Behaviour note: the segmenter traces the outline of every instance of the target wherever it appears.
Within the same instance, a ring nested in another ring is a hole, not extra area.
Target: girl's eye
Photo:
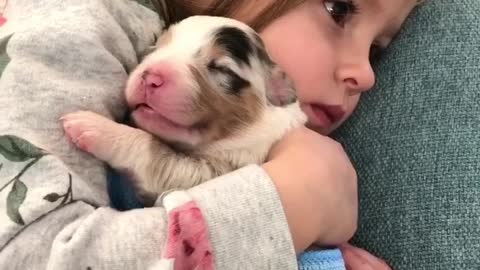
[[[355,3],[351,0],[324,0],[324,5],[327,11],[335,22],[337,24],[343,27],[346,21],[349,17],[349,16],[353,15],[358,12],[358,8]]]

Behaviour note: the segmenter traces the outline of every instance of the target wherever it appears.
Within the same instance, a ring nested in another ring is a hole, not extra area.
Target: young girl
[[[120,212],[109,208],[103,167],[98,161],[75,150],[63,136],[58,117],[82,107],[119,120],[125,111],[122,90],[127,74],[138,63],[138,58],[160,33],[161,23],[157,15],[131,1],[123,0],[78,1],[74,0],[9,1],[5,12],[6,24],[0,28],[0,40],[6,47],[10,60],[0,80],[0,129],[0,197],[8,202],[0,204],[0,269],[147,269],[154,265],[167,267],[175,262],[175,269],[297,269],[296,256],[313,244],[324,246],[341,245],[346,264],[352,269],[388,269],[385,263],[364,251],[345,244],[355,232],[357,219],[357,194],[355,170],[340,145],[325,136],[347,119],[354,109],[362,92],[369,90],[376,81],[369,61],[374,52],[388,46],[415,4],[416,0],[307,0],[245,1],[184,0],[155,2],[164,21],[172,22],[194,14],[226,16],[246,22],[259,31],[271,56],[294,81],[304,110],[309,118],[309,127],[294,131],[273,149],[268,161],[261,166],[249,166],[191,189],[163,194],[154,208]],[[29,153],[25,145],[44,149]]]

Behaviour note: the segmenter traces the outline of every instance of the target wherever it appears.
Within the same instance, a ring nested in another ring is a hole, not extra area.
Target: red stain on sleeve
[[[168,237],[164,257],[170,259],[174,259],[175,270],[189,270],[193,269],[204,270],[214,270],[214,265],[211,244],[209,240],[207,226],[200,209],[194,202],[190,202],[173,210],[169,213],[168,232]]]

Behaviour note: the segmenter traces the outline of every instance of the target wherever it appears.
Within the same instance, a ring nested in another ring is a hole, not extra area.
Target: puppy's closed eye
[[[217,78],[221,86],[229,91],[234,94],[240,94],[242,90],[250,86],[250,82],[238,75],[238,74],[228,67],[223,65],[219,65],[215,60],[212,60],[207,67],[210,72]]]

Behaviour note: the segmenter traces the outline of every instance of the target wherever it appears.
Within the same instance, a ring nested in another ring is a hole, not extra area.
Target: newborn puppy
[[[153,200],[164,191],[177,188],[188,188],[246,165],[263,163],[272,145],[290,130],[306,123],[306,117],[301,110],[291,83],[285,74],[270,59],[258,34],[246,25],[238,21],[222,17],[194,16],[184,20],[166,30],[152,50],[130,75],[125,91],[133,127],[117,123],[96,113],[83,111],[72,113],[62,117],[66,134],[81,149],[108,163],[114,168],[127,173],[135,183],[140,197],[145,202]]]

